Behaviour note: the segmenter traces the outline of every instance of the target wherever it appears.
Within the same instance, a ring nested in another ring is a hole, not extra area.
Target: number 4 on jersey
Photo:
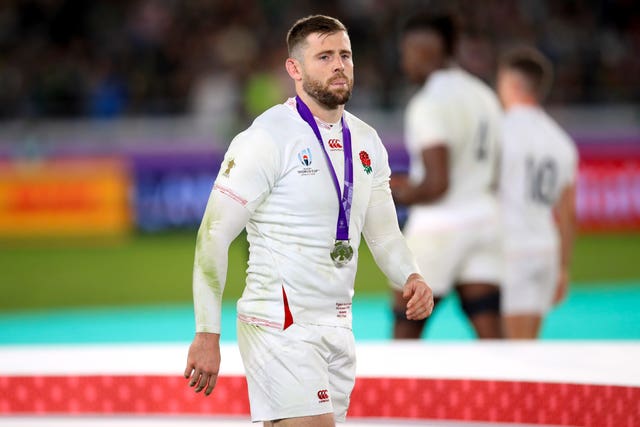
[[[483,161],[487,159],[489,153],[489,149],[487,136],[488,124],[486,119],[482,119],[479,123],[476,132],[475,140],[476,152],[476,160]]]

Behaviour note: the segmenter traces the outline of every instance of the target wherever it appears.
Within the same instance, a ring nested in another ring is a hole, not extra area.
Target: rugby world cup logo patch
[[[310,166],[312,162],[312,156],[310,148],[305,148],[305,149],[299,152],[298,154],[298,158],[302,165],[306,166]]]
[[[310,147],[308,147],[297,153],[297,157],[302,167],[297,170],[298,175],[303,176],[311,176],[316,175],[320,169],[312,167],[312,152]]]

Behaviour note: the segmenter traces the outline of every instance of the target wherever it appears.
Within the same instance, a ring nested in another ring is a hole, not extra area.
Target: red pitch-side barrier
[[[358,379],[352,396],[349,417],[358,417],[422,419],[564,425],[594,427],[637,427],[640,423],[640,387],[533,382],[441,379],[425,379],[364,377]],[[0,415],[86,415],[91,414],[114,415],[249,415],[246,380],[241,376],[220,376],[214,393],[207,398],[186,387],[185,378],[177,376],[76,376],[0,377]]]

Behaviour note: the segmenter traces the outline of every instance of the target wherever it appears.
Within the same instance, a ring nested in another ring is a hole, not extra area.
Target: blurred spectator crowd
[[[356,67],[356,87],[352,103],[359,107],[390,109],[402,106],[407,87],[398,65],[398,30],[404,18],[416,10],[453,11],[459,16],[463,33],[459,49],[459,63],[491,83],[500,50],[517,43],[534,44],[551,58],[556,68],[556,80],[550,102],[558,104],[631,103],[640,99],[640,5],[637,0],[492,0],[478,1],[326,0],[322,1],[236,0],[4,0],[0,1],[0,119],[55,117],[109,117],[195,113],[208,115],[225,108],[250,118],[292,92],[284,68],[286,30],[297,18],[318,12],[340,18],[350,30]]]

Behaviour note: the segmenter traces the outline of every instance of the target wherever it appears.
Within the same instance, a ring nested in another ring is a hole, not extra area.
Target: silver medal
[[[331,258],[338,267],[345,265],[350,262],[353,257],[354,252],[348,240],[336,240],[333,248],[330,253]]]

